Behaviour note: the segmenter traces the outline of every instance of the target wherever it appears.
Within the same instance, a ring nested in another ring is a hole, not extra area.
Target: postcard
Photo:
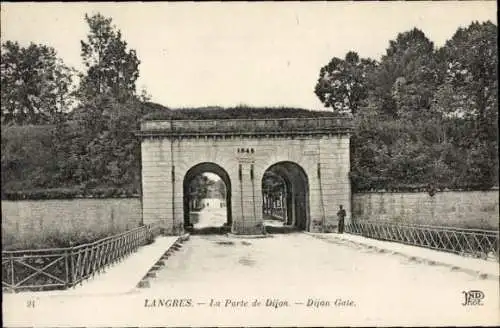
[[[3,320],[4,327],[123,327],[444,326],[499,326],[498,73],[496,3],[491,1],[425,2],[193,2],[1,3],[2,280]]]

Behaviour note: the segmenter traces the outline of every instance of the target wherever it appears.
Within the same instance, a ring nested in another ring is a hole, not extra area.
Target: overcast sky
[[[320,68],[334,56],[343,57],[348,50],[357,51],[361,57],[381,58],[390,41],[400,33],[415,27],[423,30],[436,46],[442,46],[460,26],[466,27],[474,20],[496,22],[496,2],[475,1],[471,2],[381,3],[340,3],[336,2],[294,3],[131,3],[124,4],[64,3],[51,4],[1,3],[1,40],[16,40],[24,45],[31,41],[53,46],[67,65],[82,69],[79,40],[84,40],[89,28],[84,21],[84,15],[98,12],[113,18],[113,22],[121,31],[130,48],[135,49],[141,62],[138,87],[145,87],[152,96],[153,101],[172,107],[215,105],[230,106],[239,104],[276,106],[281,105],[295,106],[313,109],[323,109],[313,92]]]

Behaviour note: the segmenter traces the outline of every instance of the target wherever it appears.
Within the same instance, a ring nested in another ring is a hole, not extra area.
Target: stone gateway
[[[306,231],[325,231],[337,225],[337,209],[342,203],[347,213],[346,224],[349,223],[351,208],[349,141],[353,121],[348,117],[322,117],[315,118],[195,120],[151,120],[142,122],[140,131],[142,156],[142,202],[143,220],[145,224],[159,223],[167,234],[181,234],[189,224],[189,182],[200,173],[210,172],[219,175],[226,185],[226,199],[227,223],[235,234],[263,234],[263,203],[262,180],[269,172],[282,178],[287,188],[286,200],[287,224]]]

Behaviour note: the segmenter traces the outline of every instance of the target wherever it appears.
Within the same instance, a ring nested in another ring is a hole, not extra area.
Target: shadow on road
[[[201,228],[188,227],[187,226],[186,231],[193,235],[223,235],[228,233],[231,231],[231,227],[227,226],[218,226],[220,227],[213,226],[209,226],[207,227],[199,227]]]
[[[186,231],[193,235],[223,235],[231,232],[231,227],[227,226],[220,226],[218,227],[212,226],[208,227],[202,227],[198,228],[192,227],[185,227]],[[284,226],[265,226],[265,234],[279,234],[296,233],[302,231],[296,227]]]
[[[280,234],[293,233],[300,232],[301,230],[295,227],[291,226],[267,226],[266,224],[265,229],[266,233],[271,234]]]

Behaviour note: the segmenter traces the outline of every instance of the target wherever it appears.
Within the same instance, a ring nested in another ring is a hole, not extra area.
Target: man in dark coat
[[[338,212],[337,211],[338,223],[338,233],[343,233],[344,229],[344,222],[346,215],[346,211],[344,210],[342,205],[340,205],[340,208]]]

